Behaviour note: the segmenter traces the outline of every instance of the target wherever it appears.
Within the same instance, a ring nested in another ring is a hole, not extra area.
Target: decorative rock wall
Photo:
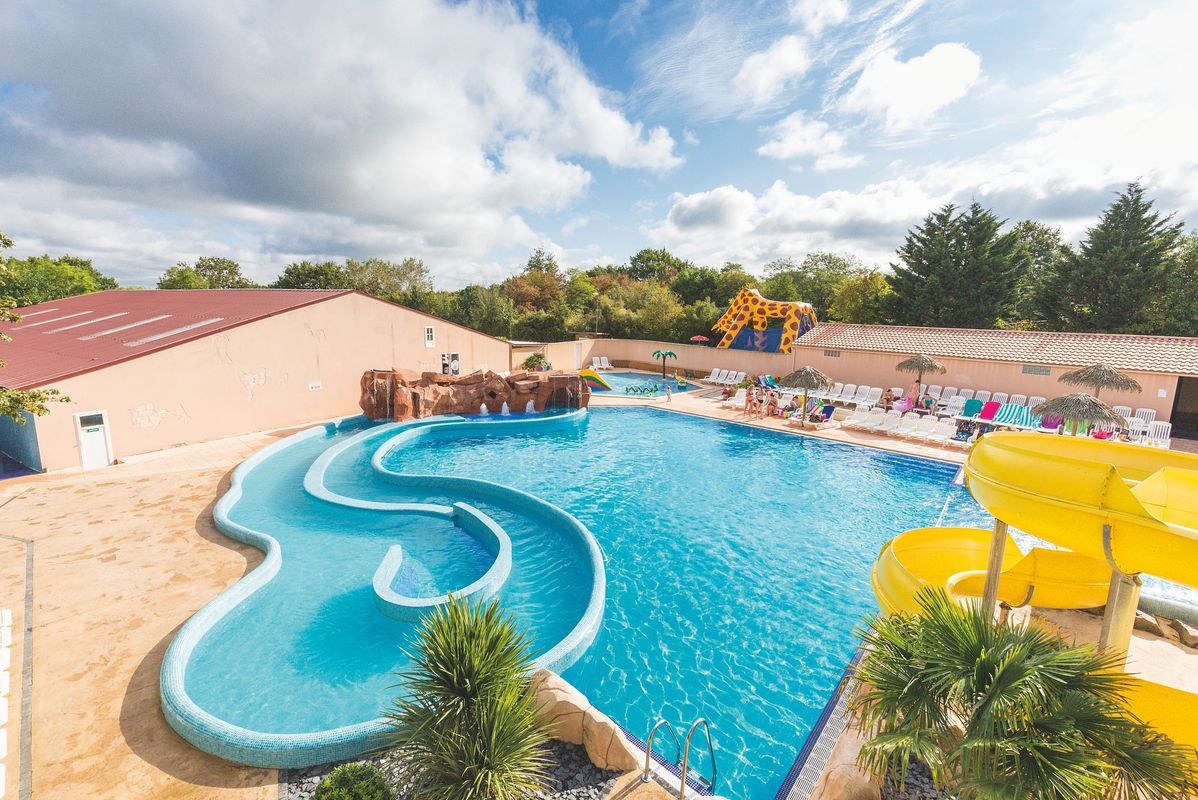
[[[477,414],[484,404],[490,413],[499,413],[506,401],[511,412],[523,412],[531,399],[535,411],[543,411],[551,401],[574,397],[581,408],[589,405],[590,389],[577,373],[560,371],[542,372],[514,372],[505,377],[491,371],[478,371],[461,377],[432,372],[419,373],[401,370],[368,370],[361,379],[360,407],[370,420],[389,419],[398,421],[444,414]]]
[[[563,741],[584,746],[591,761],[597,768],[621,771],[634,770],[641,766],[641,752],[629,742],[620,729],[611,719],[597,709],[576,689],[552,671],[541,669],[532,674],[531,682],[534,692],[534,701],[540,721],[547,725],[554,737]]]

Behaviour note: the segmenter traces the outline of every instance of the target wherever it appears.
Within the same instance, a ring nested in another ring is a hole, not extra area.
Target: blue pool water
[[[397,473],[486,479],[524,490],[573,514],[593,532],[605,555],[606,603],[599,634],[564,675],[597,705],[641,737],[658,716],[683,725],[702,715],[713,722],[719,771],[718,794],[751,800],[772,798],[853,650],[853,627],[875,607],[868,580],[869,566],[884,540],[904,529],[933,524],[987,525],[989,519],[962,488],[950,486],[955,466],[651,409],[592,409],[583,423],[542,430],[519,425],[459,424],[456,431],[431,427],[381,457],[380,467]],[[427,598],[468,584],[487,571],[493,556],[448,519],[334,505],[307,494],[302,483],[314,461],[332,447],[347,447],[328,462],[322,485],[331,492],[372,502],[454,503],[454,492],[402,489],[371,466],[371,458],[397,433],[394,425],[313,435],[272,453],[248,474],[228,513],[231,523],[270,533],[283,552],[279,574],[203,634],[185,665],[186,692],[202,711],[238,728],[274,734],[321,731],[372,721],[393,699],[412,625],[377,613],[370,579],[390,545],[403,546],[406,567],[395,580],[407,593]],[[538,654],[567,638],[585,616],[592,576],[577,547],[527,509],[496,496],[469,499],[512,537],[512,569],[498,598],[532,634]]]
[[[663,380],[659,374],[640,373],[634,372],[603,372],[599,374],[611,385],[613,394],[644,394],[648,396],[660,396],[664,394],[666,384],[675,392],[692,390],[703,386],[692,380],[688,380],[686,385],[680,389],[672,372],[667,371],[668,377]],[[656,387],[653,392],[637,392],[636,389],[646,389]],[[593,390],[603,393],[608,390]]]

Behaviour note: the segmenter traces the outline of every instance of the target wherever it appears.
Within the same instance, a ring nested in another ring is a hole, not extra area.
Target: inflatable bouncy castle
[[[744,288],[734,299],[728,310],[714,325],[712,329],[725,333],[716,347],[787,353],[795,340],[815,327],[818,323],[812,306],[808,303],[767,300],[756,289]],[[783,328],[770,330],[768,324],[770,319],[783,319]],[[744,330],[746,325],[751,323],[751,329]]]

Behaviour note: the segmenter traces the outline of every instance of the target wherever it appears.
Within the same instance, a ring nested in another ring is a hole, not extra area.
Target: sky
[[[520,269],[533,247],[546,247],[567,267],[623,262],[643,247],[663,247],[703,265],[737,261],[755,272],[770,260],[824,249],[849,253],[884,269],[909,228],[942,204],[980,201],[1005,219],[1037,218],[1077,241],[1126,182],[1141,181],[1162,209],[1198,226],[1198,46],[1198,1],[1054,0],[1050,2],[933,0],[545,0],[537,4],[419,0],[212,0],[208,2],[8,0],[0,23],[0,226],[17,244],[11,255],[78,254],[127,285],[151,285],[167,266],[208,254],[234,258],[251,278],[267,282],[294,260],[417,256],[428,264],[439,289],[498,281]]]

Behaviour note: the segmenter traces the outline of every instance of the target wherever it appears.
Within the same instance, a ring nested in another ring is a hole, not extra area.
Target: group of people
[[[760,419],[776,417],[784,419],[796,419],[804,416],[803,401],[801,395],[794,395],[786,405],[782,405],[780,392],[758,386],[746,391],[743,412],[744,416]],[[808,422],[825,422],[825,408],[828,404],[821,400],[812,400],[806,413]],[[729,386],[723,390],[723,399],[727,400],[734,392]]]
[[[914,384],[911,390],[901,397],[888,387],[879,400],[879,404],[884,410],[889,411],[895,408],[897,404],[900,411],[914,411],[919,414],[927,414],[932,412],[936,405],[936,398],[925,390],[916,402],[912,403],[910,398],[915,396],[917,388]]]

